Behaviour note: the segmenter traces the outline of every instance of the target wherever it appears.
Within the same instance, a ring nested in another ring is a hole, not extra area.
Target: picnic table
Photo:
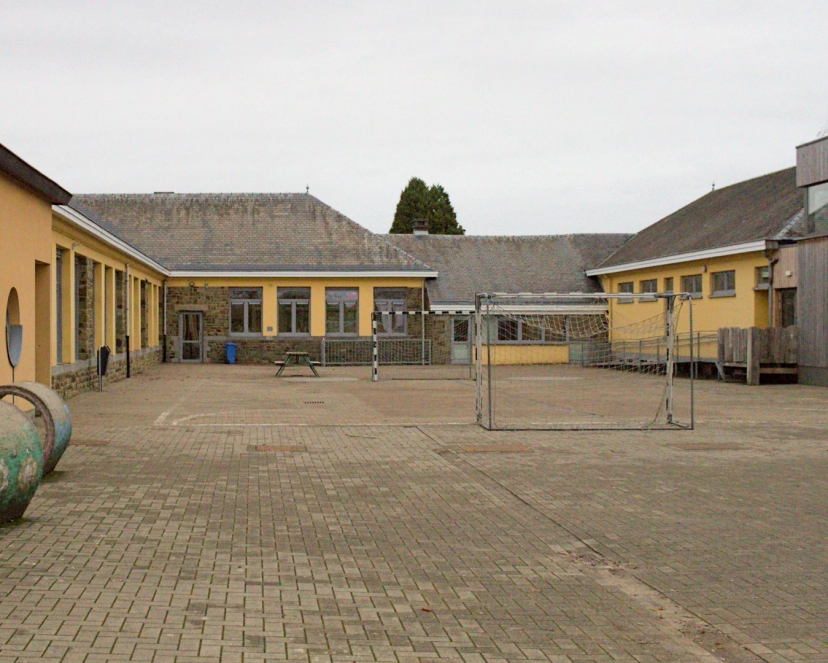
[[[303,364],[308,366],[316,377],[320,377],[315,367],[320,363],[311,361],[308,352],[294,351],[285,352],[284,360],[273,362],[280,366],[275,376],[275,377],[279,377],[287,365],[292,362],[298,366]]]

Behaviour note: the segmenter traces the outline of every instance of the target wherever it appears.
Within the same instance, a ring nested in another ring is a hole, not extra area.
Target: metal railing
[[[378,337],[378,356],[380,365],[430,365],[432,357],[432,343],[431,339],[400,337]],[[353,365],[372,365],[372,338],[333,339],[325,337],[321,343],[321,362],[322,366]]]

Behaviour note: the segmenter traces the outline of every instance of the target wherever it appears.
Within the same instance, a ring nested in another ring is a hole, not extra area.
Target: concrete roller
[[[48,474],[53,471],[68,445],[71,437],[71,419],[68,407],[61,397],[52,389],[36,382],[23,381],[5,385],[0,385],[0,398],[13,395],[27,401],[33,405],[42,416],[46,430],[46,439],[42,442],[43,454],[43,475]]]

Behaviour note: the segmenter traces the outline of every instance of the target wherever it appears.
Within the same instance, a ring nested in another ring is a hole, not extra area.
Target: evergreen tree
[[[433,185],[429,188],[421,178],[412,177],[401,194],[395,213],[390,233],[403,234],[409,234],[413,232],[413,219],[425,219],[429,221],[429,234],[452,234],[461,235],[466,233],[459,224],[448,194],[442,186],[438,184]]]
[[[413,232],[412,223],[414,219],[423,218],[429,218],[430,201],[429,190],[424,181],[416,177],[412,177],[405,188],[401,193],[396,209],[390,233],[409,234]]]
[[[437,184],[431,186],[429,190],[430,208],[430,212],[428,217],[429,223],[429,232],[435,234],[461,235],[465,234],[463,227],[458,224],[456,214],[450,201],[449,195],[441,185]]]

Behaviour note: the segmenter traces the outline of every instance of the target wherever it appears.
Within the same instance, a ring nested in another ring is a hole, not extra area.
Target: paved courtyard
[[[661,432],[487,432],[474,425],[474,386],[466,380],[369,382],[365,369],[325,369],[321,380],[298,377],[275,380],[270,367],[163,365],[142,375],[71,400],[74,440],[55,473],[42,484],[23,522],[0,528],[0,661],[308,661],[312,663],[450,661],[461,663],[618,661],[683,662],[828,661],[828,390],[791,385],[755,388],[707,381],[697,383],[697,430]]]

